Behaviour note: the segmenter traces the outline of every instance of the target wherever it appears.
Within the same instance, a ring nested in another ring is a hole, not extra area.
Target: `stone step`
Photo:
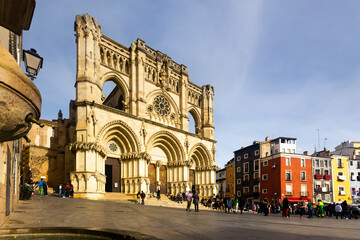
[[[134,194],[129,194],[113,192],[108,192],[104,194],[103,199],[104,200],[132,200],[136,199],[136,195]]]

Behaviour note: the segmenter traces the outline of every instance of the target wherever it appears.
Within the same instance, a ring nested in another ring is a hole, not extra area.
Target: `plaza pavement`
[[[291,239],[314,239],[318,240],[327,239],[360,239],[360,220],[339,220],[326,218],[300,219],[297,215],[289,219],[284,219],[277,215],[264,216],[250,213],[242,214],[229,214],[213,211],[188,212],[183,209],[154,206],[143,206],[125,202],[95,201],[80,199],[64,199],[52,196],[41,197],[35,195],[32,200],[20,202],[10,217],[0,229],[23,228],[56,227],[91,228],[133,231],[163,239]]]

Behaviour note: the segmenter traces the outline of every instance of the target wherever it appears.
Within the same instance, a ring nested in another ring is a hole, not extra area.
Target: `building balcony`
[[[301,197],[308,197],[309,195],[309,191],[301,191],[300,194]]]
[[[323,175],[319,174],[315,174],[314,177],[316,179],[323,179]]]
[[[314,189],[314,192],[322,192],[322,187],[318,187]]]
[[[331,175],[324,175],[324,179],[327,180],[331,180],[332,176],[331,178]]]
[[[346,180],[346,176],[340,175],[338,177],[339,182],[340,181],[345,181]]]

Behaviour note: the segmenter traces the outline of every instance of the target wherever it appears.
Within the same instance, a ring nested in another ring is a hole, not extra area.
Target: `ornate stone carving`
[[[96,143],[92,142],[86,142],[76,141],[78,142],[70,143],[69,146],[69,150],[70,150],[74,152],[81,150],[79,151],[85,151],[90,150],[95,151],[102,155],[104,158],[106,155],[106,149],[102,146]]]
[[[151,161],[151,156],[146,152],[131,152],[127,153],[123,153],[120,157],[121,160],[127,160],[140,159],[144,159],[148,161],[148,162]]]
[[[91,32],[94,37],[95,38],[100,39],[101,34],[102,36],[102,31],[101,27],[98,23],[97,19],[95,18],[90,17],[88,14],[83,14],[85,15],[77,15],[75,21],[74,27],[74,31],[78,34],[76,34],[77,38],[79,33],[81,34],[82,33],[86,36]]]

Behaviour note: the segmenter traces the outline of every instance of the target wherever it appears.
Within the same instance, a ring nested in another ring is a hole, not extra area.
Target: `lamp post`
[[[23,50],[23,60],[25,64],[25,69],[28,74],[26,75],[29,77],[33,80],[34,80],[42,67],[43,62],[43,58],[38,55],[36,50],[32,48],[29,50]]]

